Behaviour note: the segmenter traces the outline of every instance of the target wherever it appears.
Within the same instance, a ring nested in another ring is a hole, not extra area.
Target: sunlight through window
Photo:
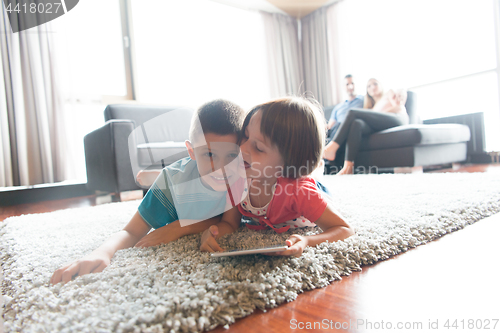
[[[251,12],[209,1],[194,0],[184,1],[151,0],[146,2],[137,0],[131,0],[132,9],[136,62],[138,100],[142,102],[186,106],[196,108],[207,101],[217,98],[225,98],[247,108],[270,99],[266,64],[265,39],[262,19],[257,12]]]

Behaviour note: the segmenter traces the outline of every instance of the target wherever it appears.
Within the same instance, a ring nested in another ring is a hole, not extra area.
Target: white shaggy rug
[[[48,282],[54,270],[68,261],[80,258],[98,246],[111,234],[121,229],[128,221],[138,206],[138,202],[117,203],[9,218],[0,226],[0,255],[3,271],[2,293],[5,299],[3,317],[6,332],[197,332],[232,323],[237,318],[249,315],[257,308],[269,308],[294,299],[305,290],[323,287],[367,265],[425,243],[500,211],[500,176],[491,173],[449,174],[325,176],[324,181],[331,190],[336,206],[356,229],[356,235],[342,242],[324,243],[315,248],[307,248],[301,258],[268,257],[259,255],[213,259],[198,250],[199,235],[189,236],[167,245],[145,249],[129,249],[118,251],[110,265],[104,272],[77,278],[65,285],[50,286]],[[242,229],[224,240],[223,245],[229,247],[239,244],[275,243],[288,237],[270,232],[258,232]],[[310,233],[318,230],[308,229],[300,232]]]

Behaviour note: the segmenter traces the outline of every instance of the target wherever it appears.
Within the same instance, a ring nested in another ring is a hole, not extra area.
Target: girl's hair
[[[367,91],[364,99],[364,103],[363,108],[367,109],[371,109],[374,107],[375,103],[374,98],[368,94],[368,89]],[[380,87],[383,95],[383,88],[380,82],[377,80],[373,78],[370,78],[367,83],[367,85],[372,80],[376,81]]]
[[[282,176],[290,178],[297,178],[308,175],[317,167],[322,158],[324,147],[326,132],[326,122],[322,108],[316,100],[297,97],[284,97],[262,104],[256,106],[247,114],[243,123],[242,130],[243,136],[253,114],[260,110],[262,115],[260,129],[261,133],[270,140],[272,144],[276,145],[283,158],[284,166]]]

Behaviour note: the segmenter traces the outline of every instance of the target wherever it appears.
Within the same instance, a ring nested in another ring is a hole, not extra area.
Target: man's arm
[[[327,125],[327,130],[331,129],[335,124],[336,122],[334,119],[330,118],[330,120],[328,124]]]
[[[331,129],[334,124],[335,126],[336,121],[337,113],[339,109],[338,105],[336,105],[333,109],[331,113],[330,118],[327,125],[327,130]]]

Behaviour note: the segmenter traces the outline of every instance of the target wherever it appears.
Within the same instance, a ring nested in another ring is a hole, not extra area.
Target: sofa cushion
[[[468,126],[459,124],[437,124],[433,125],[415,124],[410,124],[391,128],[371,135],[362,142],[360,151],[404,147],[420,145],[431,145],[453,143],[466,142],[470,140],[470,131]]]
[[[428,145],[421,145],[383,149],[359,152],[355,161],[356,167],[364,167],[366,172],[377,173],[379,168],[409,167],[420,166],[430,166],[465,161],[467,158],[467,146],[464,141],[459,143]]]
[[[107,106],[104,112],[105,120],[120,119],[132,120],[136,126],[146,137],[138,142],[142,143],[153,142],[159,142],[169,140],[181,142],[188,139],[189,130],[193,115],[193,110],[189,108],[166,106],[141,105],[131,104],[113,104]]]
[[[160,142],[145,144],[140,144],[137,146],[138,154],[138,159],[140,167],[157,167],[161,168],[162,164],[166,166],[176,161],[185,157],[189,156],[184,142],[166,141],[168,142]]]

